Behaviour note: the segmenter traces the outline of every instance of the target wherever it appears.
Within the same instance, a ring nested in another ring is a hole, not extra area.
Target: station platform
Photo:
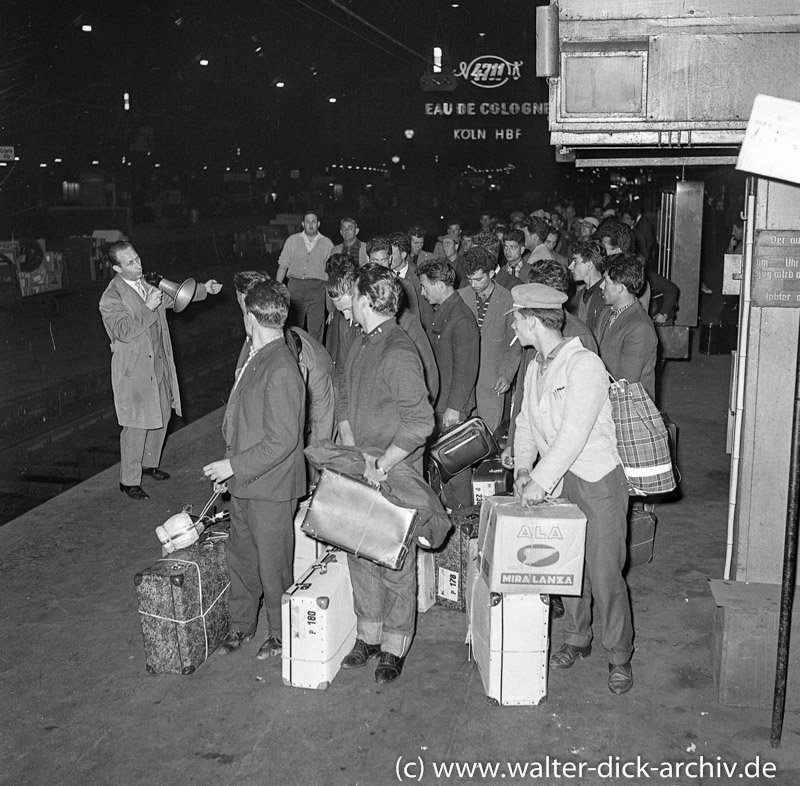
[[[725,442],[730,357],[694,355],[690,361],[668,363],[661,382],[661,405],[679,427],[680,499],[659,507],[654,563],[633,569],[628,576],[636,630],[633,691],[618,698],[606,689],[607,665],[600,646],[567,672],[550,671],[547,702],[531,708],[495,707],[486,702],[478,673],[465,645],[466,615],[437,607],[419,617],[417,634],[401,678],[393,685],[377,686],[372,667],[340,673],[325,692],[284,687],[279,662],[254,659],[266,625],[238,654],[213,655],[190,676],[147,674],[133,576],[161,556],[154,528],[188,502],[200,507],[211,492],[200,468],[222,455],[221,408],[170,435],[161,465],[173,478],[162,484],[144,481],[151,500],[137,503],[118,492],[118,466],[113,466],[0,528],[0,630],[0,784],[387,784],[413,780],[435,783],[537,782],[542,783],[773,783],[788,786],[800,783],[800,715],[786,712],[781,748],[769,747],[770,711],[720,706],[711,673],[710,639],[714,604],[707,579],[721,577],[724,565],[729,465]],[[581,777],[564,775],[553,760],[585,765]],[[552,643],[561,645],[560,621],[553,624]],[[550,769],[533,778],[535,763],[543,768],[549,756]],[[774,777],[764,777],[764,763],[775,764]],[[747,777],[757,762],[760,776]],[[635,766],[649,766],[647,778]]]

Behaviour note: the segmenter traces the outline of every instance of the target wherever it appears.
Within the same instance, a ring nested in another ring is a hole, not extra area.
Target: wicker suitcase
[[[346,553],[332,548],[284,593],[282,601],[282,676],[284,685],[322,690],[327,688],[340,669],[343,658],[353,647],[356,635],[356,619],[353,607],[352,587]]]
[[[159,560],[152,566],[134,576],[145,649],[147,671],[151,673],[168,673],[191,674],[220,644],[227,632],[229,624],[227,591],[229,583],[224,541],[208,538]]]

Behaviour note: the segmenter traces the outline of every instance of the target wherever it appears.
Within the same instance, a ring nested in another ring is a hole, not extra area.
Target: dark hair
[[[603,272],[612,282],[623,285],[632,295],[637,296],[644,286],[645,278],[644,262],[631,252],[609,256],[604,265]]]
[[[246,312],[252,313],[261,326],[279,329],[283,327],[289,313],[290,298],[288,288],[284,285],[273,280],[266,280],[255,284],[246,295],[244,303]]]
[[[245,295],[257,284],[271,279],[270,275],[264,271],[250,270],[245,271],[239,271],[234,274],[234,286],[237,293]]]
[[[547,259],[540,259],[531,263],[531,269],[528,274],[528,283],[536,283],[543,284],[566,294],[569,290],[571,277],[567,268],[555,260]]]
[[[412,225],[408,230],[408,236],[420,237],[424,238],[426,234],[425,228],[419,225]]]
[[[615,222],[615,224],[610,226],[610,234],[608,235],[604,232],[601,237],[610,236],[609,244],[614,248],[619,248],[621,252],[626,253],[635,251],[635,236],[632,230],[628,226],[621,222]]]
[[[478,232],[472,237],[473,246],[485,247],[496,259],[499,254],[501,246],[501,242],[494,232]]]
[[[520,247],[524,249],[525,243],[525,236],[523,231],[519,229],[514,229],[504,234],[503,242],[509,241],[516,242]]]
[[[602,272],[607,256],[605,248],[601,241],[596,239],[591,239],[580,243],[573,249],[573,257],[580,256],[584,262],[591,262],[598,272]]]
[[[318,222],[318,223],[322,221],[321,220],[320,216],[316,211],[312,210],[307,210],[309,211],[304,212],[302,217],[304,221],[307,216],[310,215],[314,215]]]
[[[424,275],[433,283],[440,281],[447,285],[452,287],[455,282],[455,272],[453,268],[445,258],[437,257],[425,261],[418,269],[418,274],[420,278]]]
[[[462,258],[462,266],[465,276],[475,275],[482,271],[488,274],[494,271],[497,267],[497,258],[488,248],[483,246],[474,245],[465,252]]]
[[[460,230],[462,227],[462,223],[460,219],[456,218],[451,218],[447,221],[446,225],[448,228],[451,226],[455,225],[459,227]]]
[[[523,216],[523,217],[514,221],[512,225],[515,230],[522,230],[525,228],[530,229],[532,225],[532,221],[529,217]]]
[[[125,241],[115,241],[115,242],[108,244],[106,248],[106,252],[113,265],[119,265],[118,253],[127,248],[132,248],[131,242]]]
[[[403,290],[398,277],[390,270],[376,263],[368,263],[359,268],[354,287],[354,294],[366,296],[373,310],[377,313],[384,315],[396,315],[402,301]]]
[[[397,231],[389,235],[389,240],[392,246],[397,247],[402,252],[409,254],[411,250],[411,247],[409,235],[404,232]]]
[[[327,276],[326,291],[329,297],[335,299],[351,293],[358,271],[357,263],[346,253],[338,253],[330,256],[326,263],[326,272]]]
[[[519,313],[525,318],[534,317],[540,321],[544,326],[550,329],[561,331],[565,321],[565,314],[563,308],[555,309],[525,308],[519,309]]]
[[[531,218],[530,233],[539,237],[540,243],[544,243],[548,234],[550,229],[550,225],[545,219],[535,216]]]
[[[392,244],[390,238],[387,236],[376,236],[367,242],[366,252],[368,256],[376,251],[383,250],[387,251],[391,258],[392,252]]]

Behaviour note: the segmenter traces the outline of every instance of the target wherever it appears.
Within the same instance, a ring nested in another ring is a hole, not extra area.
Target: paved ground
[[[786,713],[782,748],[773,751],[768,744],[769,711],[719,706],[710,670],[709,642],[714,604],[706,582],[723,574],[729,457],[724,453],[729,358],[697,355],[689,362],[668,364],[662,388],[662,405],[679,425],[683,498],[660,508],[655,563],[635,569],[629,577],[636,624],[635,689],[619,698],[606,689],[606,665],[600,651],[568,672],[550,673],[548,702],[537,707],[503,708],[487,704],[478,674],[464,645],[465,615],[437,608],[419,617],[419,631],[400,681],[378,688],[370,670],[341,673],[326,692],[284,688],[278,663],[255,661],[258,639],[233,656],[214,655],[191,676],[147,675],[132,576],[160,556],[153,529],[187,501],[201,505],[209,493],[199,467],[221,454],[220,410],[172,435],[161,466],[174,474],[169,483],[147,485],[151,502],[133,503],[118,492],[116,466],[0,528],[0,631],[0,784],[396,784],[399,758],[421,782],[461,783],[514,782],[563,783],[776,783],[788,786],[800,783],[800,716]],[[596,768],[641,759],[663,769],[629,778],[607,778],[604,767],[567,780],[552,769],[537,779],[506,770],[506,763],[544,762],[547,756]],[[496,777],[465,773],[435,776],[434,767],[442,763],[500,765]],[[740,779],[744,765],[757,760],[776,764],[776,778]],[[674,769],[702,758],[716,769],[693,778]],[[714,777],[724,766],[740,768],[731,776]],[[553,641],[560,644],[559,623],[554,624]]]

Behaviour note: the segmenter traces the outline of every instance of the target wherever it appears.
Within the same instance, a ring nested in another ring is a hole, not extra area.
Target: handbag
[[[417,516],[417,510],[395,505],[384,497],[380,490],[363,480],[327,468],[323,471],[311,498],[306,516],[300,528],[307,534],[353,554],[394,570],[399,570],[403,564],[413,537]]]
[[[612,377],[609,394],[616,431],[618,452],[628,481],[630,494],[640,496],[665,493],[674,490],[677,485],[671,457],[668,433],[663,418],[641,383],[630,383],[626,380],[615,381]]]
[[[499,452],[496,440],[484,421],[477,417],[472,417],[452,427],[443,433],[430,448],[430,457],[438,469],[442,482],[447,482],[453,477],[468,468]]]

